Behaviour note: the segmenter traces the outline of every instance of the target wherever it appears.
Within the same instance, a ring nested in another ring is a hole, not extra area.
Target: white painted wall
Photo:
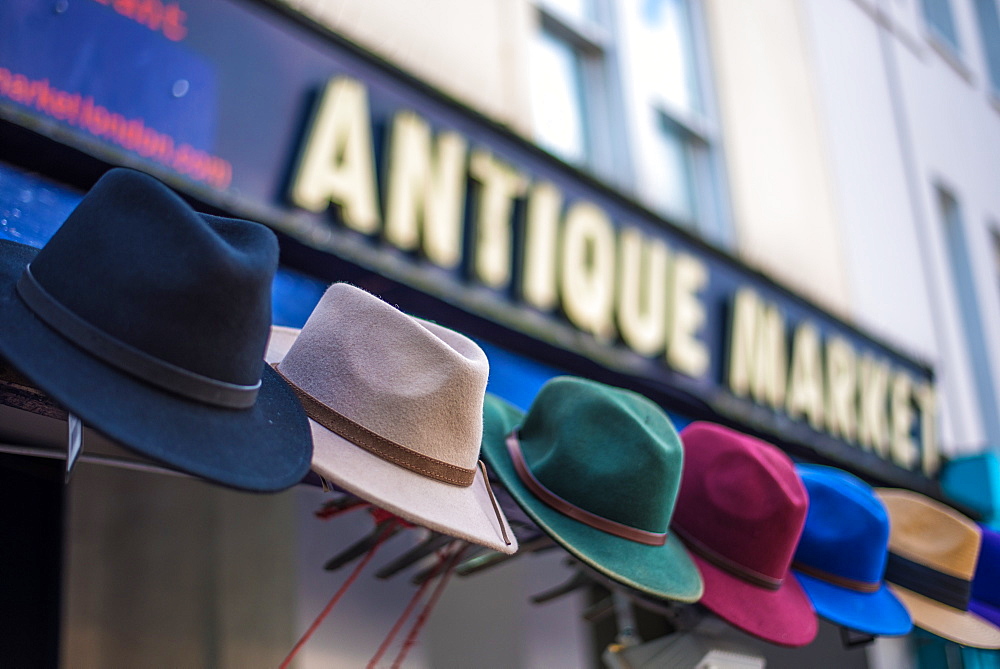
[[[926,358],[932,358],[936,351],[929,305],[922,287],[924,283],[903,161],[896,139],[891,103],[875,25],[855,4],[841,0],[815,0],[802,13],[809,40],[807,55],[813,64],[813,80],[821,108],[825,142],[836,195],[850,290],[852,316],[863,326]]]
[[[530,131],[530,109],[528,105],[527,58],[526,36],[532,33],[536,15],[531,5],[523,0],[420,0],[285,0],[288,5],[497,121],[527,135]]]
[[[962,47],[957,66],[928,40],[918,0],[758,0],[752,3],[705,0],[704,4],[738,253],[743,260],[884,339],[932,364],[938,375],[944,450],[951,455],[983,448],[985,432],[944,247],[933,182],[947,183],[962,205],[987,342],[1000,341],[1000,291],[986,220],[1000,222],[1000,105],[990,101],[971,0],[953,0]],[[433,0],[417,3],[406,0],[286,0],[292,6],[523,135],[531,136],[527,53],[538,15],[531,0]],[[900,125],[890,92],[896,77],[904,122]],[[995,384],[1000,388],[1000,353],[994,352],[990,361]]]
[[[987,78],[978,59],[978,34],[971,15],[971,3],[955,1],[954,5],[968,73],[966,77],[931,47],[919,52],[898,49],[903,93],[914,147],[921,203],[927,213],[923,220],[923,233],[932,251],[929,270],[932,283],[941,287],[937,313],[946,327],[939,349],[942,377],[958,406],[949,407],[954,416],[948,441],[953,441],[957,452],[976,452],[986,446],[984,420],[996,421],[997,406],[992,415],[983,416],[973,397],[972,362],[967,354],[951,277],[934,189],[936,180],[944,184],[955,194],[961,206],[986,342],[1000,342],[1000,296],[997,273],[986,221],[1000,222],[1000,191],[997,187],[997,176],[1000,172],[1000,111],[987,99]],[[988,352],[994,386],[1000,388],[1000,351],[995,346]]]
[[[1000,223],[1000,106],[990,101],[971,0],[953,0],[963,48],[958,68],[928,42],[918,0],[704,0],[738,250],[745,260],[893,344],[928,361],[937,371],[944,453],[951,455],[983,449],[985,431],[944,249],[940,217],[933,187],[936,179],[948,185],[961,203],[987,343],[1000,342],[1000,280],[992,259],[987,219]],[[343,0],[286,0],[346,36],[522,134],[530,136],[526,54],[536,15],[530,0]],[[869,657],[874,666],[904,666],[908,653],[905,641],[880,641]],[[1000,391],[1000,346],[990,345],[993,381]],[[523,599],[524,586],[512,572],[508,593]],[[549,647],[543,634],[524,648],[527,655]],[[537,620],[531,628],[543,631],[557,622]],[[431,648],[438,632],[427,629]],[[581,638],[569,645],[579,652]]]
[[[806,43],[795,0],[758,0],[754,2],[707,1],[705,7],[725,147],[738,252],[742,259],[840,315],[848,312],[849,296],[835,199],[829,180],[811,72],[803,56]]]
[[[952,0],[963,46],[962,66],[956,67],[926,36],[918,2],[814,0],[802,4],[844,241],[846,270],[850,283],[852,316],[864,326],[932,363],[938,375],[944,452],[951,455],[983,449],[986,437],[948,260],[934,184],[940,180],[956,195],[962,208],[986,341],[1000,341],[1000,295],[986,220],[1000,220],[1000,190],[995,186],[1000,167],[1000,111],[988,98],[971,1]],[[995,384],[1000,385],[1000,359],[994,349],[990,363]],[[893,109],[892,87],[898,88],[898,108]]]

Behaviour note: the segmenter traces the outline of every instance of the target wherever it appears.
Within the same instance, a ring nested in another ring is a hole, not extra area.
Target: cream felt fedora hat
[[[915,625],[944,638],[963,645],[989,649],[1000,649],[1000,629],[988,621],[969,611],[971,585],[981,544],[981,530],[972,520],[952,509],[921,494],[901,489],[878,489],[877,494],[885,505],[890,520],[889,556],[884,576],[890,587],[909,611]]]
[[[418,525],[507,553],[516,552],[517,541],[492,495],[479,456],[483,427],[483,409],[489,364],[483,350],[467,337],[441,326],[409,316],[361,289],[339,282],[328,289],[300,332],[287,328],[273,328],[267,358],[296,391],[309,416],[314,445],[312,469],[341,488]]]

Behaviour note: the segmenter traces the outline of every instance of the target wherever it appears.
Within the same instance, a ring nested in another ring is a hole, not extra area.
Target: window
[[[922,0],[923,12],[927,26],[933,36],[955,52],[960,52],[960,44],[950,0]]]
[[[654,133],[654,145],[649,147],[655,158],[648,161],[649,165],[645,180],[651,184],[655,184],[648,193],[646,198],[652,205],[654,209],[671,219],[686,225],[691,225],[696,219],[697,213],[693,183],[691,137],[682,126],[665,114],[658,114],[658,132]]]
[[[728,242],[729,228],[720,157],[712,107],[698,4],[685,0],[536,0],[541,25],[532,48],[532,107],[535,138],[539,144],[566,161],[594,172],[674,223],[688,227],[717,242]]]
[[[980,33],[981,45],[992,90],[992,94],[996,97],[1000,97],[1000,17],[998,13],[997,0],[975,0],[975,5]]]
[[[937,190],[938,202],[956,297],[964,331],[964,342],[975,385],[986,438],[995,444],[1000,442],[1000,420],[996,412],[998,401],[990,369],[988,349],[986,345],[974,278],[966,233],[959,203],[952,193],[939,186]]]
[[[626,9],[635,15],[631,18],[635,25],[634,37],[629,44],[638,52],[634,60],[635,76],[650,88],[651,101],[661,106],[684,114],[701,111],[702,107],[701,96],[693,44],[692,27],[689,6],[685,0],[641,0],[626,4]]]
[[[539,145],[566,161],[615,183],[622,178],[622,167],[626,162],[619,122],[614,121],[622,117],[615,105],[619,97],[616,78],[612,74],[612,58],[610,38],[599,6],[591,0],[539,0],[539,30],[532,43],[530,53],[531,110],[535,139]]]
[[[541,0],[540,4],[546,9],[551,12],[557,13],[562,15],[564,19],[571,19],[578,22],[585,22],[594,18],[594,7],[591,0]]]
[[[717,242],[727,242],[729,229],[724,214],[721,164],[710,99],[707,72],[698,3],[687,0],[631,0],[620,4],[623,33],[623,60],[629,68],[632,116],[635,136],[636,186],[637,196],[669,220],[692,229]]]
[[[572,163],[585,164],[588,153],[588,143],[586,137],[581,63],[578,54],[565,42],[559,40],[546,31],[536,39],[532,49],[532,115],[539,143],[553,153]]]

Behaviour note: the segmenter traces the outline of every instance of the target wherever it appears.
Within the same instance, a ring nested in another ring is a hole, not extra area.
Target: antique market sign
[[[792,314],[751,280],[716,287],[713,277],[715,261],[670,240],[665,229],[653,230],[619,218],[587,198],[571,198],[557,185],[495,155],[489,149],[452,130],[434,131],[429,121],[410,109],[392,113],[379,171],[366,86],[355,78],[335,77],[324,87],[288,192],[293,204],[319,214],[332,208],[331,221],[406,251],[446,271],[465,269],[469,279],[569,325],[605,346],[619,346],[694,380],[722,386],[736,398],[744,399],[906,468],[933,474],[939,465],[934,419],[934,387],[929,375],[830,327],[828,317]],[[712,345],[709,335],[724,332],[721,347]],[[723,309],[712,309],[713,301],[726,303]]]
[[[939,463],[933,375],[928,366],[876,340],[497,125],[280,6],[251,0],[169,1],[157,21],[97,0],[81,0],[58,12],[31,0],[5,0],[0,6],[0,133],[17,127],[106,162],[140,167],[197,198],[232,214],[262,221],[304,245],[432,296],[495,328],[588,361],[614,380],[655,398],[676,414],[714,417],[892,484],[930,492]]]

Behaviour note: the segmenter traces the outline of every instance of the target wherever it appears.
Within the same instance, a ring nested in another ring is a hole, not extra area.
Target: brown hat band
[[[183,368],[148,354],[114,337],[88,322],[61,303],[40,285],[27,265],[16,285],[17,292],[24,303],[37,317],[63,337],[96,358],[146,383],[189,399],[225,408],[244,409],[254,406],[261,384],[259,380],[255,385],[239,385],[208,377]]]
[[[947,574],[894,553],[890,552],[888,557],[885,575],[886,580],[901,587],[956,609],[968,611],[971,594],[971,581]]]
[[[783,582],[783,578],[775,578],[764,574],[740,564],[709,547],[675,524],[673,528],[681,537],[687,546],[695,553],[710,563],[731,574],[754,585],[771,590],[779,590]]]
[[[792,563],[792,568],[804,574],[833,585],[860,593],[873,593],[878,591],[881,587],[881,582],[870,582],[858,580],[823,570],[819,568],[796,561]]]
[[[286,377],[276,363],[271,366],[287,381],[301,402],[308,416],[323,427],[333,432],[378,457],[425,476],[443,482],[462,487],[470,487],[475,480],[476,468],[467,469],[423,454],[408,448],[370,430],[321,402]]]
[[[506,437],[506,444],[516,472],[520,480],[534,495],[551,508],[579,522],[612,535],[632,541],[653,546],[663,546],[666,542],[668,533],[657,533],[629,526],[595,514],[577,506],[559,496],[548,489],[533,475],[524,459],[516,430]]]
[[[403,446],[368,429],[321,402],[286,377],[279,369],[279,363],[273,363],[272,367],[291,387],[300,401],[308,417],[326,429],[344,438],[375,456],[432,479],[462,487],[470,487],[475,480],[476,468],[468,469],[430,457]],[[490,485],[484,463],[480,460],[478,464],[505,543],[511,544],[505,528],[504,518]]]

